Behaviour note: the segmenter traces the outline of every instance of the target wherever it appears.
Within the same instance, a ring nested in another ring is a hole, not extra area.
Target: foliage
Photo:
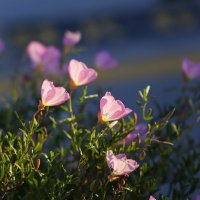
[[[28,80],[24,79],[25,74],[19,74],[20,78],[18,82],[19,87],[15,89],[11,99],[3,102],[0,111],[1,120],[0,125],[1,129],[0,136],[0,199],[81,199],[85,200],[92,199],[149,199],[150,195],[154,195],[158,199],[166,200],[171,199],[191,199],[200,187],[199,179],[200,165],[199,159],[200,153],[199,144],[191,134],[193,130],[197,125],[199,120],[199,84],[189,85],[180,90],[180,94],[173,106],[167,105],[161,108],[157,102],[155,107],[150,94],[150,85],[139,92],[139,98],[136,102],[140,109],[142,118],[137,118],[141,114],[132,113],[128,116],[114,121],[106,121],[100,124],[98,120],[99,103],[102,93],[94,93],[90,91],[88,85],[71,89],[70,84],[66,85],[66,81],[62,74],[58,76],[45,75],[37,71],[33,71]],[[48,106],[40,108],[40,104],[36,107],[40,99],[40,85],[46,77],[53,78],[54,82],[65,85],[70,94],[70,99],[63,104],[55,107]],[[115,175],[106,162],[106,153],[110,149],[116,154],[125,153],[128,158],[136,160],[139,164],[139,168],[129,174]],[[136,130],[139,124],[144,124],[147,128],[144,138],[141,132]],[[135,138],[128,144],[125,139],[130,133],[137,133]]]

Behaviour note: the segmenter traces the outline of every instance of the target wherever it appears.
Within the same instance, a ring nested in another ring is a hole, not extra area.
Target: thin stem
[[[36,116],[43,110],[39,109],[34,113],[32,120],[36,119]]]
[[[142,114],[144,121],[146,119],[145,112],[147,104],[148,103],[144,103],[143,107],[142,108]]]
[[[77,148],[77,143],[76,134],[77,130],[75,126],[74,121],[76,119],[74,114],[73,112],[72,101],[72,97],[73,91],[71,91],[70,94],[70,98],[68,102],[69,102],[69,112],[71,116],[72,121],[70,123],[71,128],[72,132],[72,144],[71,142],[72,147],[74,147],[77,151],[81,153],[79,148]]]
[[[158,139],[151,139],[151,141],[154,141],[160,143],[169,145],[173,146],[174,144],[170,142],[157,140]]]
[[[74,92],[70,92],[69,106],[69,112],[71,116],[72,121],[73,123],[73,121],[75,118],[75,116],[73,112],[72,101],[72,93]],[[73,132],[75,129],[74,124],[72,123],[71,124]]]

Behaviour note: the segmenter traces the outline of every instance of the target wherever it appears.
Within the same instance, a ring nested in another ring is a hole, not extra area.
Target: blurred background
[[[61,48],[62,46],[62,38],[65,30],[75,31],[80,30],[82,34],[82,39],[79,45],[83,50],[79,55],[75,54],[74,57],[92,66],[94,62],[94,57],[97,52],[103,49],[107,49],[119,62],[119,66],[113,71],[102,72],[99,77],[98,85],[106,88],[112,88],[118,98],[124,100],[129,104],[135,103],[134,97],[136,96],[139,89],[143,89],[146,85],[151,85],[153,94],[159,99],[163,101],[171,101],[173,94],[169,99],[169,94],[163,92],[163,88],[177,86],[182,84],[181,70],[180,69],[183,57],[188,57],[194,61],[200,61],[200,0],[127,0],[119,1],[113,0],[99,1],[89,0],[85,1],[79,0],[70,1],[62,0],[57,1],[51,0],[33,0],[22,0],[18,1],[8,0],[1,0],[0,13],[0,37],[5,41],[6,47],[4,51],[1,55],[0,64],[0,92],[8,91],[9,82],[12,80],[12,74],[17,67],[24,64],[24,57],[26,45],[32,40],[37,40],[47,44],[51,44]],[[127,94],[130,98],[127,101]]]
[[[176,90],[168,91],[172,88],[180,87],[183,83],[181,71],[182,58],[188,57],[195,62],[200,62],[200,0],[103,0],[99,1],[91,0],[72,0],[74,1],[61,0],[57,1],[53,0],[1,0],[0,7],[0,36],[5,42],[5,49],[0,55],[0,95],[9,93],[9,87],[13,80],[13,75],[18,67],[23,66],[26,71],[31,70],[29,61],[25,54],[25,50],[28,43],[32,40],[40,41],[47,45],[54,45],[59,48],[62,48],[62,38],[65,30],[78,31],[82,33],[81,43],[77,45],[83,50],[78,54],[73,54],[72,57],[80,60],[88,64],[88,66],[93,66],[95,54],[102,49],[106,49],[118,60],[119,64],[117,68],[113,70],[105,71],[100,73],[96,84],[100,87],[107,88],[112,91],[113,95],[124,102],[126,106],[136,110],[136,100],[138,92],[148,85],[152,88],[151,94],[162,104],[173,102],[177,95]],[[199,130],[195,131],[199,136]]]

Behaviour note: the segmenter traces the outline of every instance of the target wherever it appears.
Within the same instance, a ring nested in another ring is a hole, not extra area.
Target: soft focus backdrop
[[[58,47],[62,47],[62,37],[65,30],[70,30],[74,31],[79,30],[82,32],[82,39],[79,45],[82,49],[81,54],[75,54],[72,57],[79,59],[91,66],[93,65],[95,55],[99,50],[106,49],[119,60],[119,66],[113,72],[112,70],[101,73],[97,84],[106,88],[112,88],[119,98],[124,99],[129,94],[128,104],[132,104],[136,91],[143,88],[149,83],[152,87],[152,91],[156,98],[168,101],[171,99],[164,96],[163,88],[181,85],[182,80],[180,67],[183,58],[188,57],[195,61],[200,61],[200,4],[198,0],[193,0],[189,1],[185,0],[128,0],[118,1],[114,0],[102,1],[97,1],[89,0],[85,1],[79,0],[70,1],[62,0],[57,1],[51,0],[43,0],[42,2],[38,0],[22,0],[18,1],[8,0],[1,0],[0,13],[0,36],[5,41],[6,47],[0,59],[0,91],[6,93],[8,92],[13,73],[19,66],[28,72],[29,64],[25,54],[26,45],[32,40],[37,40],[47,44],[52,44]]]

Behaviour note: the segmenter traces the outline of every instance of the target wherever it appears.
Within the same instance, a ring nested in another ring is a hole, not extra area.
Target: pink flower
[[[119,154],[115,156],[112,150],[108,150],[106,154],[106,160],[109,167],[113,169],[113,174],[118,175],[123,175],[131,173],[131,172],[136,170],[139,166],[139,165],[136,161],[131,159],[127,159],[125,154]]]
[[[106,70],[107,69],[112,69],[116,67],[118,63],[117,64],[117,60],[111,56],[111,55],[108,51],[104,50],[99,52],[98,52],[95,57],[95,65],[100,69]]]
[[[79,86],[86,85],[94,81],[97,77],[97,73],[94,69],[90,68],[89,68],[82,62],[80,62],[76,60],[72,59],[69,64],[68,66],[68,70],[71,81],[71,88],[75,88]]]
[[[4,41],[0,38],[0,53],[4,51],[5,47],[5,45]]]
[[[81,34],[78,30],[77,32],[66,31],[63,38],[63,42],[64,46],[73,46],[79,42],[81,38]]]
[[[150,196],[149,200],[157,200],[152,196]]]
[[[60,55],[61,57],[60,51],[56,48],[52,46],[45,46],[41,43],[39,42],[33,41],[29,43],[29,44],[27,47],[27,51],[28,55],[32,62],[32,67],[37,70],[47,73],[59,73],[60,71]]]
[[[62,104],[70,98],[69,94],[65,89],[64,87],[55,87],[52,81],[44,80],[42,85],[41,92],[41,98],[43,107],[48,106],[56,106]]]
[[[200,63],[194,63],[190,60],[187,58],[185,58],[182,63],[182,69],[184,77],[186,81],[189,79],[193,79],[200,78]]]
[[[200,200],[200,195],[196,195],[195,200]]]
[[[135,128],[135,130],[131,132],[124,138],[117,142],[117,144],[124,144],[124,143],[128,145],[129,145],[134,141],[136,140],[138,136],[140,137],[142,141],[147,137],[148,127],[146,124],[138,124]]]
[[[101,98],[100,103],[100,111],[98,115],[98,119],[99,123],[102,123],[108,121],[112,121],[117,120],[129,114],[132,110],[128,108],[125,108],[124,104],[119,100],[115,100],[115,99],[111,94],[110,92],[106,92],[104,96]]]
[[[51,72],[55,73],[59,73],[60,71],[60,54],[59,50],[52,46],[51,46],[49,47],[48,47],[43,55],[42,61],[44,66],[44,71],[47,73],[51,73]]]
[[[34,65],[36,65],[40,64],[42,55],[43,55],[46,49],[46,47],[42,44],[38,42],[34,41],[33,41],[29,43],[27,47],[27,51],[28,55],[32,61]]]

